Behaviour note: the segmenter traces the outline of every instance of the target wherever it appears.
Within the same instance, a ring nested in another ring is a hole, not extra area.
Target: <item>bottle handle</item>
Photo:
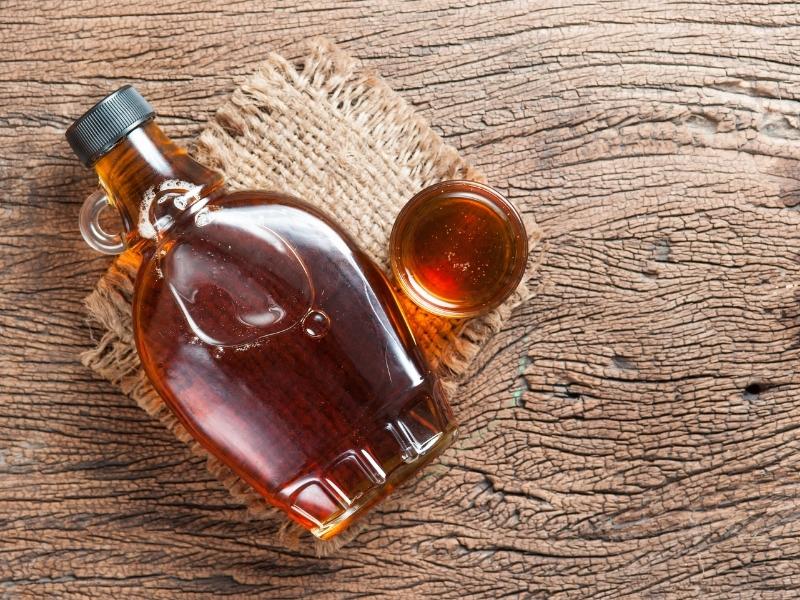
[[[97,190],[85,199],[81,208],[79,219],[79,227],[84,241],[92,248],[104,254],[113,255],[122,253],[125,247],[120,234],[112,234],[105,231],[99,223],[99,219],[102,212],[106,207],[110,206],[107,195],[102,190]]]

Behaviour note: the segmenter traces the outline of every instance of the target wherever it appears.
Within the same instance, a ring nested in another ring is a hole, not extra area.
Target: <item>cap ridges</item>
[[[125,85],[101,100],[74,122],[66,131],[66,137],[72,149],[85,166],[91,165],[135,128],[155,116],[155,111],[143,96],[131,85]]]

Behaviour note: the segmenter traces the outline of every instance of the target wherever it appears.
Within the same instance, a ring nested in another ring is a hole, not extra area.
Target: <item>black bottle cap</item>
[[[90,166],[134,129],[155,116],[155,112],[151,106],[132,85],[125,85],[101,100],[74,122],[66,131],[66,137],[72,149],[85,166]]]

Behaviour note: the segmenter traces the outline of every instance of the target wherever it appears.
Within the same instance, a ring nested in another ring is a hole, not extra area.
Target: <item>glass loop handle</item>
[[[120,234],[112,234],[105,231],[99,223],[100,214],[109,206],[107,195],[98,189],[86,198],[81,208],[79,219],[79,226],[83,238],[90,247],[104,254],[113,255],[122,253],[125,247]]]

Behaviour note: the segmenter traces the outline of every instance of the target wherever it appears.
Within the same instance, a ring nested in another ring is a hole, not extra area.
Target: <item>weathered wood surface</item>
[[[800,595],[800,179],[800,13],[794,3],[664,3],[455,2],[217,2],[73,2],[4,0],[0,5],[0,373],[0,597],[369,597],[706,597],[788,597]],[[236,83],[270,50],[296,54],[300,39],[326,33],[380,72],[454,144],[547,229],[549,241],[535,296],[482,354],[474,380],[455,402],[464,436],[406,495],[385,507],[364,533],[334,557],[322,559],[271,544],[273,525],[250,522],[195,459],[130,401],[79,364],[76,355],[90,344],[81,302],[108,262],[85,247],[75,225],[80,201],[93,181],[71,156],[62,132],[90,101],[123,82],[133,82],[158,106],[169,133],[188,141]]]

